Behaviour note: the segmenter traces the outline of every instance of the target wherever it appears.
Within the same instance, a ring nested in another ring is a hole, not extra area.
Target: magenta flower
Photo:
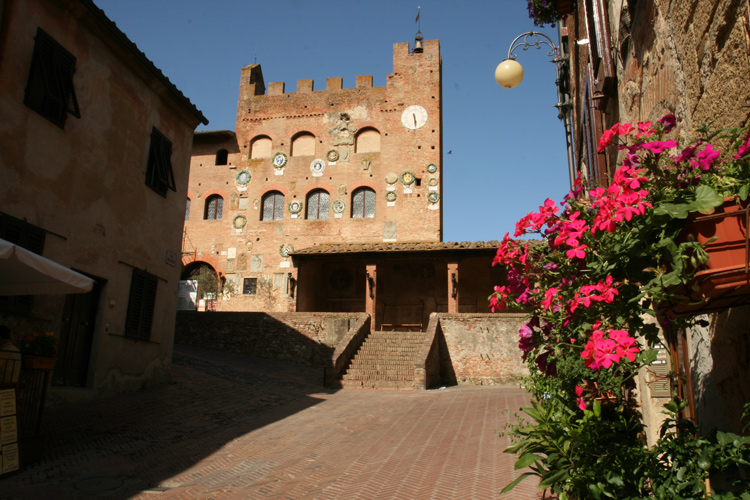
[[[676,141],[672,140],[668,140],[666,141],[655,141],[647,143],[641,144],[640,148],[649,150],[654,154],[661,154],[664,150],[671,149],[677,146]]]
[[[742,145],[738,148],[738,152],[733,159],[739,159],[749,154],[750,154],[750,132],[748,132]]]
[[[674,114],[668,114],[658,121],[663,127],[664,134],[670,132],[676,125],[676,118]]]
[[[695,160],[691,160],[691,163],[695,169],[699,166],[703,170],[709,170],[715,159],[717,159],[721,154],[721,152],[717,150],[714,150],[712,144],[707,144],[703,150],[696,154]]]

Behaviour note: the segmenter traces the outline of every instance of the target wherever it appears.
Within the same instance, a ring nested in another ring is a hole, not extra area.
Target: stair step
[[[425,334],[421,332],[408,332],[376,331],[370,333],[351,360],[350,365],[340,379],[341,387],[348,388],[384,388],[413,389],[414,379],[415,363],[423,347]]]
[[[396,381],[369,381],[365,382],[361,381],[355,381],[341,380],[341,387],[347,389],[406,389],[413,390],[414,388],[411,381],[398,382]]]

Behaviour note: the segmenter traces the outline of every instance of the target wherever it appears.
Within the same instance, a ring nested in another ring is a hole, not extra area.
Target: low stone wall
[[[446,384],[487,385],[517,383],[521,377],[528,375],[528,371],[521,358],[521,353],[518,347],[518,331],[523,322],[524,314],[462,314],[438,314],[443,342],[440,351],[442,380]],[[437,335],[436,341],[440,341],[441,336]]]
[[[175,330],[175,343],[179,344],[226,351],[242,354],[321,367],[331,366],[333,353],[338,343],[347,336],[350,324],[366,314],[362,313],[272,313],[246,312],[208,312],[178,311]]]

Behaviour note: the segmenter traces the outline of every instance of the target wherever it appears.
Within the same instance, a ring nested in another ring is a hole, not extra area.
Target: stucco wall
[[[118,40],[113,40],[93,11],[74,0],[4,2],[3,31],[0,35],[0,168],[0,211],[48,231],[43,256],[98,279],[102,287],[98,301],[86,388],[95,395],[168,380],[180,268],[179,261],[192,134],[199,121],[178,99],[171,98],[162,81],[148,73]],[[38,28],[42,28],[77,59],[73,83],[81,115],[80,119],[69,115],[63,129],[24,105],[24,92]],[[159,277],[150,341],[134,340],[123,335],[134,266]],[[171,162],[176,188],[164,197],[146,186],[146,171],[153,126],[172,142]],[[37,297],[34,315],[44,318],[48,329],[60,333],[65,297]]]

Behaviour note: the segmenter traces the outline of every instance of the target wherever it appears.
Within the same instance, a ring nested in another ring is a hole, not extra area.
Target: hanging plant
[[[529,13],[529,17],[534,21],[534,25],[542,28],[546,24],[550,24],[553,28],[556,22],[563,19],[575,9],[575,0],[527,0],[527,8]]]
[[[683,405],[676,399],[663,407],[668,415],[657,442],[650,449],[643,446],[644,423],[631,394],[637,373],[657,359],[654,347],[661,342],[658,325],[645,319],[668,304],[688,303],[695,275],[711,269],[712,235],[723,248],[732,240],[719,231],[709,231],[704,242],[690,234],[690,214],[723,213],[733,207],[742,217],[724,217],[739,226],[747,220],[738,201],[747,199],[750,191],[750,136],[746,127],[712,132],[706,125],[697,129],[696,140],[682,145],[668,135],[677,128],[675,115],[667,115],[657,123],[617,124],[604,132],[597,146],[600,153],[615,145],[620,151],[621,162],[607,187],[586,186],[580,177],[559,205],[550,199],[516,223],[515,238],[534,232],[543,239],[513,239],[506,233],[493,263],[507,269],[507,281],[490,296],[491,310],[521,309],[529,314],[519,333],[519,348],[531,374],[525,382],[535,401],[525,411],[529,419],[509,432],[515,443],[505,451],[517,455],[516,468],[531,469],[505,488],[509,491],[525,477],[536,476],[561,498],[706,498],[705,477],[735,464],[750,464],[750,437],[718,432],[716,441],[700,437],[688,419],[675,420]],[[688,329],[697,319],[662,318],[662,322],[677,330]],[[738,252],[744,273],[746,232]],[[717,265],[722,271],[733,265],[719,261]]]

